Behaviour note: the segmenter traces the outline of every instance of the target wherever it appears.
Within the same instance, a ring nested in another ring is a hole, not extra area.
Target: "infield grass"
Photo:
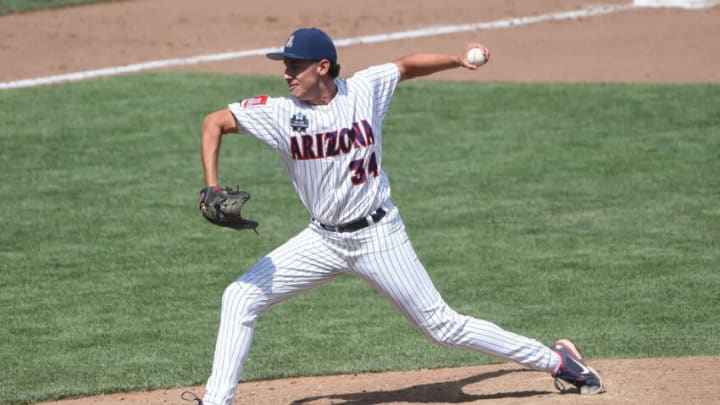
[[[521,84],[451,83],[417,81],[400,84],[386,121],[383,167],[393,183],[393,200],[400,209],[417,252],[446,300],[459,312],[482,318],[549,344],[561,336],[575,339],[589,358],[720,355],[720,114],[720,85]],[[223,288],[263,255],[304,228],[309,220],[275,154],[250,138],[227,136],[221,156],[221,182],[253,193],[245,214],[261,222],[260,235],[217,229],[200,219],[195,202],[203,179],[199,157],[199,128],[205,114],[246,95],[286,93],[283,80],[208,74],[168,73],[134,75],[86,82],[0,92],[0,176],[2,224],[0,235],[0,404],[13,404],[106,392],[146,389],[204,383],[210,370]],[[482,355],[439,347],[425,340],[379,295],[354,277],[342,277],[323,287],[282,304],[260,319],[244,379],[490,363],[499,360]]]

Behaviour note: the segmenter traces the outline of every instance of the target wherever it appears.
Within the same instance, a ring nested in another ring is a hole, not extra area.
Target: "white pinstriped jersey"
[[[313,218],[325,224],[336,225],[346,223],[364,217],[387,201],[390,196],[390,187],[386,174],[381,170],[382,152],[382,124],[401,74],[393,62],[361,70],[348,79],[335,79],[339,91],[328,105],[312,105],[287,97],[256,96],[227,106],[235,117],[239,132],[250,134],[279,153],[301,200]]]

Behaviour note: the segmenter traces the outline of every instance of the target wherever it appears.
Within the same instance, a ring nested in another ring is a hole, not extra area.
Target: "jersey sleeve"
[[[399,69],[395,63],[387,63],[382,65],[374,66],[358,72],[353,75],[352,79],[365,81],[372,91],[373,103],[375,112],[382,122],[386,114],[393,96],[396,87],[400,80],[400,73]]]
[[[279,127],[277,110],[278,104],[282,100],[264,95],[259,95],[236,102],[230,103],[228,107],[235,119],[239,133],[251,135],[263,143],[274,149],[278,148],[278,141],[281,131]]]

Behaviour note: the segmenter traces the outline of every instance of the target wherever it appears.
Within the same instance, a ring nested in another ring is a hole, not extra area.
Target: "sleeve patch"
[[[268,99],[268,95],[259,95],[248,99],[242,100],[241,104],[243,108],[247,108],[267,104]]]

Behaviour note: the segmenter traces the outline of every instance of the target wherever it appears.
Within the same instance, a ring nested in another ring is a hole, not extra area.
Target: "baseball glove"
[[[200,191],[199,206],[200,211],[205,218],[212,223],[219,226],[232,228],[238,230],[252,229],[257,233],[258,222],[243,218],[242,213],[242,209],[246,201],[250,198],[250,194],[244,191],[238,189],[234,190],[228,187],[213,186],[204,188]]]

